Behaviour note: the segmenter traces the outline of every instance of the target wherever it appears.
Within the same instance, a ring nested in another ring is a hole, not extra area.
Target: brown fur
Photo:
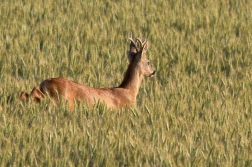
[[[137,41],[140,42],[141,47],[139,51],[136,44],[130,37],[130,50],[128,53],[130,63],[127,70],[124,78],[120,86],[111,88],[95,88],[80,84],[70,80],[62,78],[53,78],[44,80],[38,87],[33,88],[33,89],[29,96],[27,93],[23,92],[21,93],[20,98],[23,102],[26,99],[31,99],[39,103],[40,101],[44,99],[47,93],[53,101],[58,105],[58,97],[62,98],[66,101],[68,101],[71,112],[74,108],[74,100],[86,101],[90,107],[95,104],[95,102],[99,101],[106,104],[108,108],[113,108],[115,109],[127,106],[136,103],[136,99],[141,83],[143,76],[152,76],[155,74],[155,70],[153,70],[149,64],[149,61],[146,57],[147,46],[147,42],[142,42],[138,37]]]

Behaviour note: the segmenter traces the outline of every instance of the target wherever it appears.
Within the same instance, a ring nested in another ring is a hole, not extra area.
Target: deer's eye
[[[150,65],[150,62],[147,62],[147,65]]]

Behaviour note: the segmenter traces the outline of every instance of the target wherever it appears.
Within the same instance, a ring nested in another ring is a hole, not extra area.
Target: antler
[[[130,46],[130,52],[133,53],[137,53],[138,51],[137,45],[132,38],[131,36],[129,39],[131,41]],[[140,46],[142,50],[147,41],[146,39],[142,42],[140,38],[139,37],[135,40],[137,40],[137,42],[139,42],[141,46]],[[147,45],[145,48],[146,52],[147,50]]]
[[[147,41],[146,39],[142,42],[140,38],[138,36],[137,40],[141,45],[141,49]]]
[[[130,48],[130,52],[134,52],[134,53],[138,52],[137,46],[133,39],[130,37],[129,40],[131,41]]]

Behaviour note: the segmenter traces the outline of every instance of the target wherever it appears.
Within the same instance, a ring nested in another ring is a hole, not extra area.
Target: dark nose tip
[[[152,74],[149,76],[152,77],[155,75],[156,71],[154,70]]]

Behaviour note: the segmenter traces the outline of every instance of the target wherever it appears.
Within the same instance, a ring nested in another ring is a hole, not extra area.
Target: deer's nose
[[[155,75],[156,71],[154,69],[153,73],[151,73],[150,77],[153,77]]]

